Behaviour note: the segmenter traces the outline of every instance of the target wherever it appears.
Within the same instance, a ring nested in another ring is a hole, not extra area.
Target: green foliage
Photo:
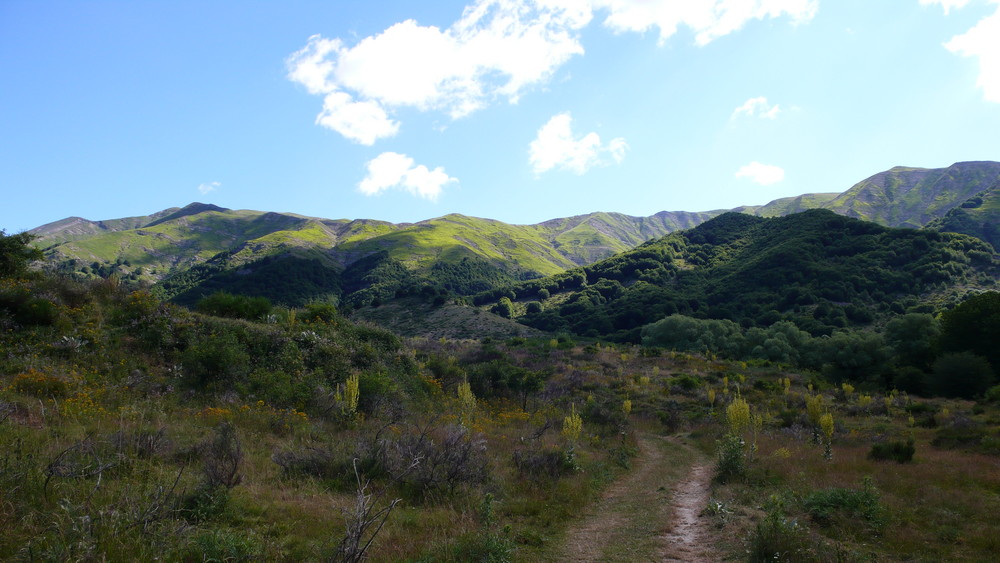
[[[727,483],[745,478],[749,465],[746,451],[747,447],[743,438],[736,434],[727,433],[717,442],[717,458],[715,470],[715,479],[721,483]]]
[[[827,339],[820,339],[817,343],[816,354],[813,358],[813,365],[820,365],[825,376],[836,384],[845,381],[858,382],[870,382],[883,387],[892,356],[891,351],[880,334],[860,331],[855,332],[839,332]]]
[[[968,351],[987,359],[995,372],[1000,372],[1000,346],[996,346],[1000,339],[1000,292],[988,291],[967,299],[953,309],[942,314],[941,321],[941,345],[944,351],[953,352]]]
[[[984,396],[985,400],[991,402],[1000,402],[1000,385],[995,385],[987,390]]]
[[[711,351],[729,357],[738,357],[743,346],[743,334],[738,325],[729,320],[701,320],[681,315],[672,315],[643,328],[643,345],[664,347],[679,351],[700,352]]]
[[[898,364],[915,367],[922,370],[928,369],[933,361],[937,342],[941,332],[939,321],[933,315],[920,313],[911,313],[890,320],[887,324],[884,331],[886,343],[894,349]]]
[[[980,396],[988,390],[995,379],[993,370],[986,359],[971,352],[965,351],[961,352],[944,354],[934,362],[930,380],[930,387],[938,395],[948,397],[958,397],[970,399]]]
[[[859,490],[840,488],[832,488],[815,491],[811,493],[803,499],[803,506],[813,519],[822,525],[827,526],[831,525],[834,520],[842,520],[847,522],[860,520],[865,523],[866,531],[874,535],[881,535],[886,525],[886,510],[881,502],[880,495],[871,478],[867,476],[863,481],[863,488]]]
[[[270,314],[272,307],[268,299],[261,297],[249,297],[220,291],[202,299],[198,303],[196,308],[200,312],[211,315],[252,320],[260,319]]]
[[[635,342],[643,338],[640,328],[676,314],[707,320],[728,320],[746,327],[767,327],[785,319],[813,336],[830,335],[837,329],[865,326],[896,311],[901,312],[929,293],[941,300],[947,286],[991,287],[995,278],[996,260],[972,260],[972,253],[988,251],[986,244],[964,236],[909,229],[889,229],[817,209],[785,217],[762,219],[740,214],[724,214],[687,231],[672,234],[616,256],[560,274],[511,286],[508,290],[518,299],[534,299],[541,289],[567,295],[556,304],[523,318],[525,324],[547,331],[570,330],[578,334]],[[781,358],[787,350],[779,340],[767,346],[758,338],[759,354]],[[476,304],[496,303],[504,294],[498,290],[475,297]]]
[[[892,441],[873,444],[868,456],[869,459],[880,461],[895,461],[898,463],[907,463],[911,462],[915,453],[915,448],[914,441],[911,439],[906,441]]]
[[[510,299],[506,297],[502,297],[499,301],[491,310],[493,313],[505,318],[512,318],[514,314],[513,305]]]
[[[42,252],[29,244],[37,237],[25,232],[9,235],[4,230],[0,229],[0,278],[22,276],[27,270],[28,265],[32,262],[43,258]]]
[[[944,232],[960,233],[976,237],[991,244],[995,248],[1000,248],[1000,191],[994,185],[970,198],[959,206],[951,209],[943,216],[929,223],[926,227]]]
[[[185,551],[182,559],[193,561],[198,560],[208,562],[231,562],[235,563],[255,561],[260,559],[262,550],[258,539],[242,530],[215,529],[201,531],[192,538],[191,543]]]
[[[306,305],[305,311],[302,315],[303,322],[316,322],[329,323],[335,320],[339,315],[336,307],[333,303],[323,302],[314,302]]]
[[[796,521],[785,518],[779,507],[772,507],[764,518],[756,526],[750,538],[747,555],[749,563],[763,563],[786,562],[790,563],[803,560],[808,549],[807,532]]]

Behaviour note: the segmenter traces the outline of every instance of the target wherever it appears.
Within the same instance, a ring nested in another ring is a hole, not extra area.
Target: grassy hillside
[[[857,184],[822,207],[843,215],[867,220],[888,226],[920,227],[944,215],[951,209],[960,205],[978,193],[1000,181],[1000,162],[962,162],[943,169],[931,169],[899,167],[875,175]]]
[[[114,273],[129,283],[156,283],[158,295],[189,304],[218,289],[263,296],[281,303],[298,306],[310,299],[332,299],[359,306],[394,298],[398,292],[413,293],[430,284],[435,292],[468,295],[526,278],[555,273],[620,252],[680,225],[692,224],[709,215],[663,213],[647,218],[598,213],[530,226],[511,225],[491,220],[451,215],[414,224],[397,225],[373,220],[325,220],[290,214],[227,210],[202,203],[149,216],[101,224],[114,226],[92,233],[70,220],[36,228],[37,245],[45,248],[49,264],[60,272],[81,277],[106,277]]]

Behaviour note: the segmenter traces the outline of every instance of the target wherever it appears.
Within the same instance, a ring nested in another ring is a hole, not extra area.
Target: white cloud
[[[615,138],[606,145],[602,145],[599,134],[592,132],[578,139],[574,139],[571,127],[572,119],[570,113],[561,113],[553,117],[538,130],[536,139],[531,142],[529,148],[531,164],[535,173],[539,174],[558,167],[581,175],[594,166],[607,163],[603,155],[608,154],[617,164],[622,161],[628,146],[623,138]]]
[[[817,0],[475,0],[452,25],[443,29],[409,20],[397,23],[350,46],[338,38],[310,37],[304,47],[287,58],[288,79],[303,85],[308,92],[326,98],[316,122],[366,146],[397,133],[400,125],[392,116],[401,108],[443,112],[456,120],[501,99],[514,104],[529,88],[545,83],[567,60],[584,53],[579,34],[599,10],[604,16],[604,25],[618,32],[641,32],[658,27],[661,44],[683,25],[691,29],[699,46],[741,29],[749,20],[788,17],[797,23],[810,20],[817,11]]]
[[[212,182],[204,183],[200,184],[197,189],[201,194],[205,195],[210,193],[214,191],[220,187],[222,183],[215,181],[217,182]]]
[[[770,105],[766,97],[756,97],[747,100],[744,104],[735,109],[731,117],[733,119],[737,118],[741,116],[766,118],[767,119],[775,119],[781,111],[779,105]]]
[[[479,0],[465,9],[460,19],[444,30],[409,20],[395,24],[379,34],[364,38],[353,47],[348,47],[339,39],[326,39],[318,35],[309,38],[307,45],[287,58],[288,78],[303,85],[310,93],[323,95],[327,98],[317,122],[357,142],[368,144],[396,133],[399,125],[389,117],[395,109],[406,107],[447,112],[453,119],[465,116],[498,99],[505,99],[514,103],[525,90],[548,79],[558,68],[572,57],[584,53],[577,33],[590,22],[593,13],[587,0]]]
[[[950,10],[954,8],[956,9],[964,7],[968,2],[968,0],[919,0],[920,5],[935,5],[933,4],[941,5],[944,11],[945,15],[949,14]]]
[[[384,152],[367,163],[367,175],[358,185],[359,191],[365,195],[370,196],[377,195],[389,189],[396,188],[402,189],[416,196],[433,201],[437,200],[443,190],[444,186],[458,180],[447,175],[442,167],[438,167],[432,170],[423,165],[414,166],[414,160],[406,155],[393,152]]]
[[[399,126],[398,122],[391,120],[383,109],[378,103],[369,101],[359,102],[353,101],[350,95],[339,91],[335,91],[326,95],[323,106],[323,111],[316,117],[316,123],[320,125],[336,131],[345,137],[361,144],[371,146],[377,139],[395,136]]]
[[[694,31],[696,44],[703,46],[716,39],[739,30],[750,20],[790,16],[796,24],[811,20],[818,9],[818,0],[593,0],[594,5],[606,8],[610,11],[603,24],[618,32],[643,32],[655,27],[659,29],[659,40],[661,44],[677,32],[678,27],[685,26]]]
[[[740,178],[747,178],[757,184],[767,186],[782,181],[785,173],[783,169],[777,166],[764,164],[754,161],[749,164],[742,167],[735,173],[735,177]]]
[[[975,26],[965,33],[954,37],[943,45],[950,51],[963,56],[978,57],[980,70],[977,83],[983,90],[984,98],[988,101],[1000,103],[1000,1],[992,0],[998,4],[997,9],[993,14],[982,19]],[[960,7],[961,3],[951,2]],[[947,10],[948,1],[944,1]]]

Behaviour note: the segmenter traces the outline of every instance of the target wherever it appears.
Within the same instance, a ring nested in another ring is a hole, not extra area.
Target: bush
[[[758,523],[750,538],[748,553],[748,560],[753,563],[795,562],[803,560],[807,547],[805,531],[798,526],[796,522],[785,519],[778,509],[772,509],[764,519]]]
[[[218,388],[246,375],[251,363],[251,358],[245,346],[232,331],[226,330],[213,338],[190,346],[181,355],[181,361],[186,375],[193,386],[199,388]]]
[[[516,449],[513,454],[513,461],[520,475],[530,477],[548,477],[554,479],[566,475],[574,473],[577,468],[575,460],[562,449],[552,446],[539,446],[541,447]]]
[[[301,319],[306,322],[313,322],[328,323],[332,322],[337,318],[338,314],[336,306],[331,303],[320,302],[318,303],[309,303]]]
[[[877,535],[883,531],[885,524],[885,510],[880,501],[880,496],[873,482],[869,476],[863,480],[863,490],[857,490],[841,488],[832,488],[816,491],[808,495],[803,501],[803,507],[815,521],[824,526],[828,526],[836,519],[842,519],[847,522],[863,520],[869,532]]]
[[[197,303],[196,308],[201,313],[217,316],[255,320],[261,319],[271,313],[272,306],[269,300],[263,297],[250,297],[239,295],[234,295],[220,291],[202,299]]]
[[[906,463],[911,462],[915,453],[914,441],[911,439],[906,441],[895,441],[873,444],[868,456],[869,459],[880,461],[887,461],[891,460],[900,463]]]
[[[733,434],[726,434],[718,443],[718,457],[716,467],[716,480],[722,483],[744,478],[748,468],[748,462],[746,454],[746,444],[740,436]]]
[[[224,423],[216,427],[212,439],[205,443],[202,448],[204,482],[207,489],[212,490],[222,488],[230,490],[242,481],[240,469],[243,459],[242,447],[234,427],[228,423]]]
[[[410,494],[412,498],[424,499],[437,493],[453,493],[458,486],[464,484],[478,484],[485,481],[487,474],[486,440],[479,436],[472,436],[464,426],[450,425],[443,428],[425,428],[420,432],[403,436],[395,443],[386,447],[386,468],[390,474],[397,475],[402,489]],[[420,461],[416,466],[408,470],[415,459]]]
[[[60,398],[67,395],[69,386],[66,379],[58,376],[50,375],[34,369],[29,369],[28,371],[15,375],[11,386],[13,390],[19,393],[30,395],[40,398]]]

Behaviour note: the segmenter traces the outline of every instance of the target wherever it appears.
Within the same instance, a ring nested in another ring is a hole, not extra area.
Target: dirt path
[[[678,440],[649,435],[639,437],[639,454],[633,462],[633,469],[626,476],[609,486],[600,500],[593,504],[580,521],[568,531],[563,549],[557,561],[655,561],[696,563],[718,561],[720,557],[712,551],[708,528],[699,516],[708,499],[708,486],[711,475],[710,467],[702,462],[704,456]],[[700,463],[691,467],[692,458]]]
[[[709,485],[713,471],[707,463],[694,466],[684,481],[676,485],[672,506],[673,514],[670,528],[659,537],[660,543],[657,560],[665,562],[707,563],[718,560],[718,555],[711,547],[711,539],[707,523],[699,516],[709,501]]]

